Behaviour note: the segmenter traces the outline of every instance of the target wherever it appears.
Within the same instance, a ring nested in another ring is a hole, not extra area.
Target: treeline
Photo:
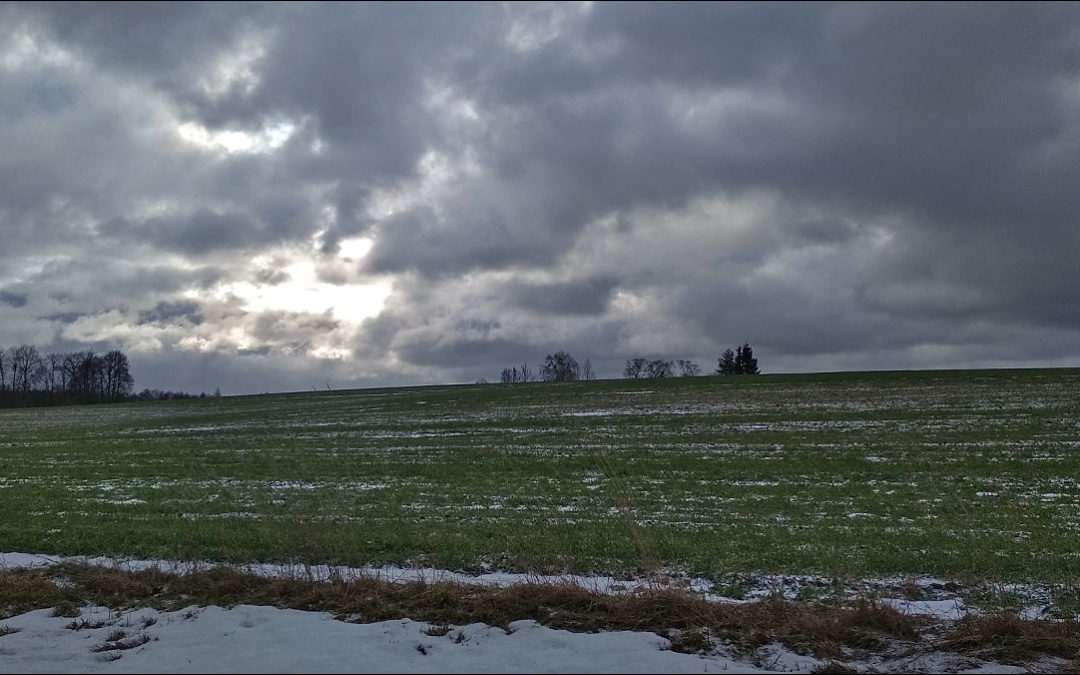
[[[643,358],[634,358],[626,360],[623,372],[624,377],[632,379],[674,377],[677,369],[679,377],[692,377],[701,374],[701,368],[694,362],[687,360],[674,361],[661,359],[650,360]],[[757,360],[749,343],[745,343],[734,350],[726,349],[718,359],[718,365],[714,374],[721,375],[760,374]]]
[[[118,349],[99,355],[90,350],[43,354],[34,346],[25,344],[5,349],[0,346],[0,407],[19,407],[26,406],[185,399],[208,397],[205,392],[197,395],[179,391],[145,389],[136,395],[128,357]],[[212,396],[220,396],[220,390],[216,390]]]
[[[91,403],[129,400],[134,383],[128,358],[121,350],[115,350],[99,355],[90,350],[65,353],[41,354],[35,346],[25,344],[5,349],[0,348],[0,406],[45,405],[67,403]]]
[[[500,378],[502,383],[519,383],[541,381],[558,382],[596,379],[590,360],[586,360],[584,365],[579,367],[578,362],[568,352],[560,351],[546,357],[537,375],[526,363],[503,369]],[[692,361],[680,359],[676,361],[636,357],[626,360],[623,372],[624,377],[631,379],[675,377],[676,373],[683,377],[693,377],[701,374],[701,367]],[[726,349],[719,358],[715,375],[760,374],[757,360],[749,343],[745,343],[734,350]]]
[[[213,398],[217,398],[221,397],[220,388],[216,389],[214,393],[209,395],[205,391],[198,394],[193,394],[181,391],[174,391],[154,389],[153,390],[146,388],[134,396],[132,400],[143,401],[174,400],[215,397]]]
[[[623,372],[624,377],[632,379],[653,378],[674,377],[676,370],[676,362],[662,359],[648,360],[640,357],[626,360]],[[677,365],[679,375],[685,377],[698,376],[701,372],[701,367],[691,361],[679,359]]]
[[[500,380],[503,383],[520,383],[540,381],[549,382],[589,381],[596,379],[590,360],[586,359],[584,363],[580,365],[574,357],[565,351],[560,351],[547,355],[539,369],[539,373],[535,373],[529,366],[527,362],[521,364],[520,368],[516,366],[502,369]]]

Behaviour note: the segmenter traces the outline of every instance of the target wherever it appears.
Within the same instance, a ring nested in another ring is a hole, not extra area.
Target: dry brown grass
[[[405,617],[430,623],[434,632],[475,622],[508,628],[511,622],[529,618],[551,627],[582,632],[609,630],[651,631],[671,639],[673,649],[690,653],[708,652],[721,642],[748,655],[764,644],[776,641],[799,653],[823,659],[828,672],[844,672],[844,662],[906,644],[911,652],[936,649],[1010,663],[1027,663],[1050,656],[1066,659],[1080,658],[1080,629],[1075,622],[1025,621],[1003,615],[969,617],[951,625],[945,633],[927,619],[903,614],[867,598],[846,606],[786,601],[780,596],[743,604],[712,603],[684,589],[659,587],[618,595],[600,594],[571,583],[522,583],[502,588],[439,581],[396,583],[369,577],[322,582],[297,578],[264,578],[226,567],[181,574],[152,570],[134,572],[76,564],[65,564],[44,569],[0,571],[0,619],[37,608],[54,607],[78,608],[91,603],[120,610],[144,605],[171,611],[189,606],[252,604],[330,612],[344,620],[366,623]]]
[[[860,672],[858,670],[840,662],[832,660],[821,664],[812,671],[815,675],[822,674],[852,674]]]
[[[54,583],[38,575],[30,576],[16,572],[8,572],[0,573],[0,617],[5,618],[31,609],[45,607],[52,607],[63,598],[63,593]]]
[[[1016,615],[1003,614],[969,615],[955,623],[937,644],[938,648],[959,652],[1002,663],[1022,665],[1050,656],[1073,660],[1080,660],[1080,625],[1075,621],[1033,620],[1022,620]]]

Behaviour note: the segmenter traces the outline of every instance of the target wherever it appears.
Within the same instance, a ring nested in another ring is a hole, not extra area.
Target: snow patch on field
[[[358,624],[336,620],[330,613],[245,605],[230,608],[194,606],[170,612],[142,608],[120,615],[102,607],[87,606],[78,620],[52,616],[52,610],[35,610],[3,621],[12,632],[0,638],[5,671],[26,673],[85,672],[144,673],[199,672],[281,672],[285,673],[328,672],[414,673],[433,672],[520,673],[538,672],[689,673],[727,671],[751,673],[773,672],[721,655],[690,655],[670,651],[670,641],[650,632],[575,633],[547,628],[532,620],[514,621],[507,630],[478,623],[461,626],[441,636],[427,634],[431,624],[407,619]],[[97,627],[74,628],[80,620]],[[126,638],[109,641],[121,630]]]

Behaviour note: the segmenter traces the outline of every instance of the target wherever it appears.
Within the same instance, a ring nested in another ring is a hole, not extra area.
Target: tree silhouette
[[[578,381],[580,374],[580,368],[578,362],[568,352],[560,351],[546,357],[541,370],[541,378],[546,382],[559,382]]]
[[[645,376],[647,360],[639,357],[626,360],[623,372],[624,376],[631,379],[639,379]]]
[[[591,363],[591,360],[587,358],[581,368],[581,380],[586,381],[594,381],[597,379]]]
[[[684,377],[691,377],[699,375],[702,369],[694,362],[687,360],[680,359],[677,363],[680,371],[680,375]]]
[[[726,349],[718,360],[717,374],[726,375],[748,374],[755,375],[760,374],[757,360],[754,356],[748,341],[734,350]]]
[[[743,343],[745,344],[737,349],[736,357],[736,361],[738,365],[738,372],[741,374],[748,374],[755,375],[760,373],[757,359],[753,356],[753,352],[749,343]]]
[[[671,361],[662,359],[656,359],[648,362],[646,366],[646,373],[647,377],[654,378],[673,377],[673,365]]]
[[[718,361],[718,367],[716,373],[722,375],[733,375],[739,373],[734,351],[729,348],[724,351]]]

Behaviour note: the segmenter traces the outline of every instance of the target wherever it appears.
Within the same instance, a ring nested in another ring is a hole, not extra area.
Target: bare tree
[[[625,365],[623,373],[625,377],[632,379],[639,379],[645,376],[647,360],[639,357],[639,358],[628,359],[625,363]]]
[[[11,389],[27,393],[36,385],[42,376],[43,364],[41,357],[36,347],[24,344],[10,349],[8,355],[11,374]]]
[[[65,391],[74,392],[78,391],[77,384],[77,379],[82,361],[82,352],[70,352],[72,353],[61,354],[61,360],[62,380],[65,384]]]
[[[43,359],[43,374],[41,380],[41,384],[43,389],[50,394],[64,390],[62,369],[59,367],[62,362],[62,355],[54,353],[49,353]]]
[[[691,377],[699,375],[702,369],[697,364],[692,362],[693,361],[679,359],[678,366],[680,371],[680,375],[684,377]]]
[[[535,382],[536,378],[535,374],[530,368],[526,362],[522,362],[521,366],[520,371],[521,382]]]
[[[105,354],[101,359],[102,379],[102,389],[106,400],[115,401],[122,400],[131,394],[134,381],[130,373],[129,361],[124,353],[118,350],[114,350]]]
[[[70,363],[73,368],[73,374],[71,378],[71,391],[78,399],[86,401],[99,399],[103,394],[102,358],[89,351],[75,352],[68,355],[69,359],[66,363]]]
[[[516,367],[506,368],[502,370],[500,378],[502,383],[522,383],[535,381],[535,377],[529,368],[527,363],[523,363],[520,369]]]
[[[652,378],[673,377],[673,365],[670,360],[656,359],[647,363],[646,368],[646,376]]]
[[[5,382],[5,386],[13,391],[16,390],[16,385],[19,375],[19,369],[14,362],[16,350],[20,348],[13,346],[4,351],[4,356],[7,367],[7,376],[8,380]]]
[[[558,382],[577,381],[580,377],[580,368],[576,360],[568,352],[560,351],[546,357],[544,364],[541,368],[541,377],[546,382]]]
[[[587,358],[584,363],[581,369],[581,380],[586,381],[593,381],[597,379],[591,364],[591,360]]]

